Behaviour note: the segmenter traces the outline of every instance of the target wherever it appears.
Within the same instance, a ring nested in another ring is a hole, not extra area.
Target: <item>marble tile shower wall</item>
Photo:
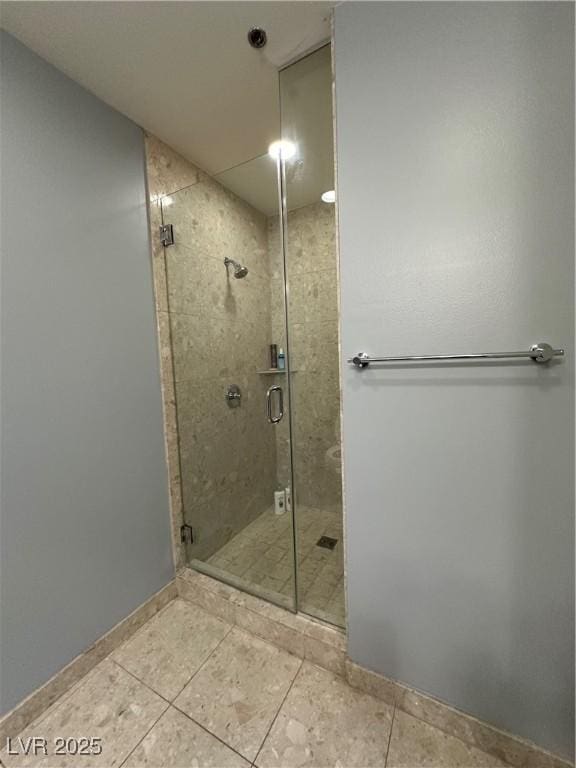
[[[180,541],[180,526],[185,520],[196,529],[197,541],[187,555],[205,560],[272,504],[273,490],[288,485],[288,420],[272,429],[266,420],[263,407],[266,388],[281,377],[259,376],[256,371],[269,367],[269,343],[274,342],[286,348],[283,296],[283,268],[277,217],[266,218],[150,134],[146,140],[155,287],[161,355],[166,437],[170,482],[174,556],[177,569],[188,559]],[[289,213],[289,303],[293,376],[293,401],[295,412],[294,457],[298,499],[304,505],[324,508],[341,505],[337,293],[334,207],[321,202]],[[175,245],[164,250],[157,240],[162,211],[154,199],[170,194],[172,204],[165,208],[166,219],[175,227]],[[242,280],[227,278],[223,260],[226,255],[248,266],[250,275]],[[229,409],[223,396],[229,384],[239,384],[243,396],[241,408]]]
[[[267,382],[257,371],[267,367],[271,325],[270,284],[266,218],[153,137],[147,137],[150,195],[170,194],[171,204],[165,207],[165,219],[174,226],[176,244],[155,255],[155,279],[163,368],[166,424],[175,538],[183,515],[178,511],[180,490],[186,519],[196,529],[197,541],[190,549],[189,556],[204,560],[271,505],[276,484],[275,439],[265,417],[264,400]],[[223,261],[226,255],[248,266],[249,276],[240,281],[227,274]],[[229,408],[224,396],[230,383],[239,385],[242,395],[241,407]],[[178,551],[178,564],[182,564],[183,553]]]
[[[265,217],[211,179],[206,179],[174,195],[168,214],[177,234],[176,244],[165,252],[177,407],[179,424],[183,503],[200,535],[190,554],[202,558],[213,553],[272,504],[276,473],[274,433],[266,419],[264,410],[266,381],[258,372],[266,367],[271,328],[270,281]],[[225,255],[248,267],[248,276],[238,281],[223,263]],[[239,385],[241,392],[241,406],[230,407],[224,396],[230,384]]]
[[[165,253],[157,235],[162,219],[159,197],[197,182],[205,175],[152,135],[146,134],[145,143],[148,190],[150,198],[150,233],[154,289],[157,317],[161,364],[161,379],[166,450],[169,479],[173,558],[176,571],[186,563],[185,552],[180,540],[180,527],[183,522],[177,420],[167,295]]]
[[[289,315],[291,366],[296,373],[292,378],[292,400],[294,412],[293,456],[297,500],[303,505],[325,509],[336,506],[341,508],[340,405],[338,328],[338,309],[335,211],[333,206],[320,202],[289,212],[287,225],[288,241],[287,265],[289,289],[288,309]],[[283,305],[275,297],[280,297],[283,275],[279,236],[278,216],[268,220],[268,238],[272,271],[272,325],[275,338],[283,338]],[[278,472],[285,478],[288,458],[288,435],[287,424],[277,431]]]

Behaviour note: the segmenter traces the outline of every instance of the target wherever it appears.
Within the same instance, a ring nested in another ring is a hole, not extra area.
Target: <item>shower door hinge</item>
[[[187,524],[183,524],[180,528],[181,543],[190,543],[190,544],[194,543],[193,530],[191,526]]]
[[[174,244],[174,240],[173,225],[169,224],[164,225],[160,226],[159,231],[161,244],[165,247],[169,246]]]

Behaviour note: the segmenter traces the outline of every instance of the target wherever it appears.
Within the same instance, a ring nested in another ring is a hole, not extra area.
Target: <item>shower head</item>
[[[244,278],[248,273],[248,268],[240,264],[234,260],[227,257],[224,259],[224,263],[228,269],[228,265],[232,265],[234,269],[234,277],[238,279]]]
[[[247,267],[243,266],[238,266],[240,267],[235,268],[234,275],[234,277],[240,279],[244,277],[248,274],[248,270]]]

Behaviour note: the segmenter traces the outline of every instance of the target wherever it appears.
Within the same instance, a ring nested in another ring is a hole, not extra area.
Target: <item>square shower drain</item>
[[[319,540],[317,541],[316,545],[320,547],[332,550],[334,549],[338,541],[339,540],[326,536],[321,536]]]

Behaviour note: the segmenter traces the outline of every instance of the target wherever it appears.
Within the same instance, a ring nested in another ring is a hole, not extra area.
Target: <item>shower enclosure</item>
[[[176,404],[181,485],[188,565],[285,607],[344,626],[343,536],[341,487],[337,261],[335,235],[334,182],[330,47],[326,47],[280,72],[280,138],[269,152],[213,177],[199,173],[196,182],[160,200],[163,225],[172,225],[175,241],[165,248],[166,282]]]

